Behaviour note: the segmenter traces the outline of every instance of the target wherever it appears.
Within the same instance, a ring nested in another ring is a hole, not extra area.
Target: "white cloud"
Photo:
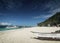
[[[52,16],[53,16],[53,14],[51,15],[43,15],[34,17],[34,19],[44,18],[48,18]]]
[[[45,4],[44,9],[44,10],[48,10],[46,11],[52,14],[55,14],[56,12],[60,12],[60,1],[56,0],[54,1],[50,1],[50,2]]]
[[[46,3],[44,7],[42,7],[44,11],[46,11],[47,13],[51,13],[47,15],[44,14],[44,15],[35,16],[34,19],[39,19],[39,18],[48,18],[55,14],[56,12],[60,12],[60,3],[58,1],[55,0],[55,1],[50,1],[49,3]],[[56,4],[56,3],[58,3]],[[55,2],[56,1],[56,2]],[[42,13],[41,13],[42,14]]]
[[[58,9],[54,9],[53,12],[53,13],[57,12],[60,12],[60,8],[56,8]]]
[[[5,22],[1,22],[3,23],[0,23],[2,25],[10,25],[12,24]]]
[[[38,16],[34,17],[34,19],[42,18],[40,17],[42,16]]]
[[[60,8],[57,8],[53,10],[48,11],[52,14],[51,15],[57,14],[55,13],[60,12]]]
[[[54,15],[47,15],[45,16],[44,17],[44,18],[48,18]]]

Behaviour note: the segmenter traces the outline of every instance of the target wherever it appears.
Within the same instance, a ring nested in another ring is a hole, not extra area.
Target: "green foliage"
[[[44,21],[45,22],[38,23],[38,26],[47,26],[49,24],[52,26],[54,23],[59,24],[60,24],[60,12],[58,12],[51,17]]]

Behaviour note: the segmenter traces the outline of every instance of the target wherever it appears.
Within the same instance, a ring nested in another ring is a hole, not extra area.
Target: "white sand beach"
[[[20,29],[10,30],[4,31],[0,31],[0,43],[60,43],[60,41],[54,41],[42,40],[38,40],[33,38],[34,34],[30,31],[39,32],[50,32],[48,33],[53,32],[57,30],[60,30],[60,27],[56,28],[58,27],[32,27],[30,28],[26,28]]]

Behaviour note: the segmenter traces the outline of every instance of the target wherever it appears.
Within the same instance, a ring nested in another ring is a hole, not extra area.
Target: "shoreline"
[[[17,29],[4,31],[0,31],[0,43],[60,43],[60,41],[52,41],[42,40],[38,40],[33,38],[34,36],[34,34],[30,31],[40,32],[44,32],[49,33],[56,30],[60,30],[60,27],[56,28],[58,27],[33,27],[29,28]]]

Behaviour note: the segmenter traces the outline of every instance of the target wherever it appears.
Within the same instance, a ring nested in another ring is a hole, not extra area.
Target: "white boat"
[[[60,40],[60,33],[43,33],[37,32],[33,32],[34,34],[34,38],[39,39],[46,39],[49,40],[47,39],[54,40]]]
[[[17,26],[8,26],[5,28],[17,28]]]

